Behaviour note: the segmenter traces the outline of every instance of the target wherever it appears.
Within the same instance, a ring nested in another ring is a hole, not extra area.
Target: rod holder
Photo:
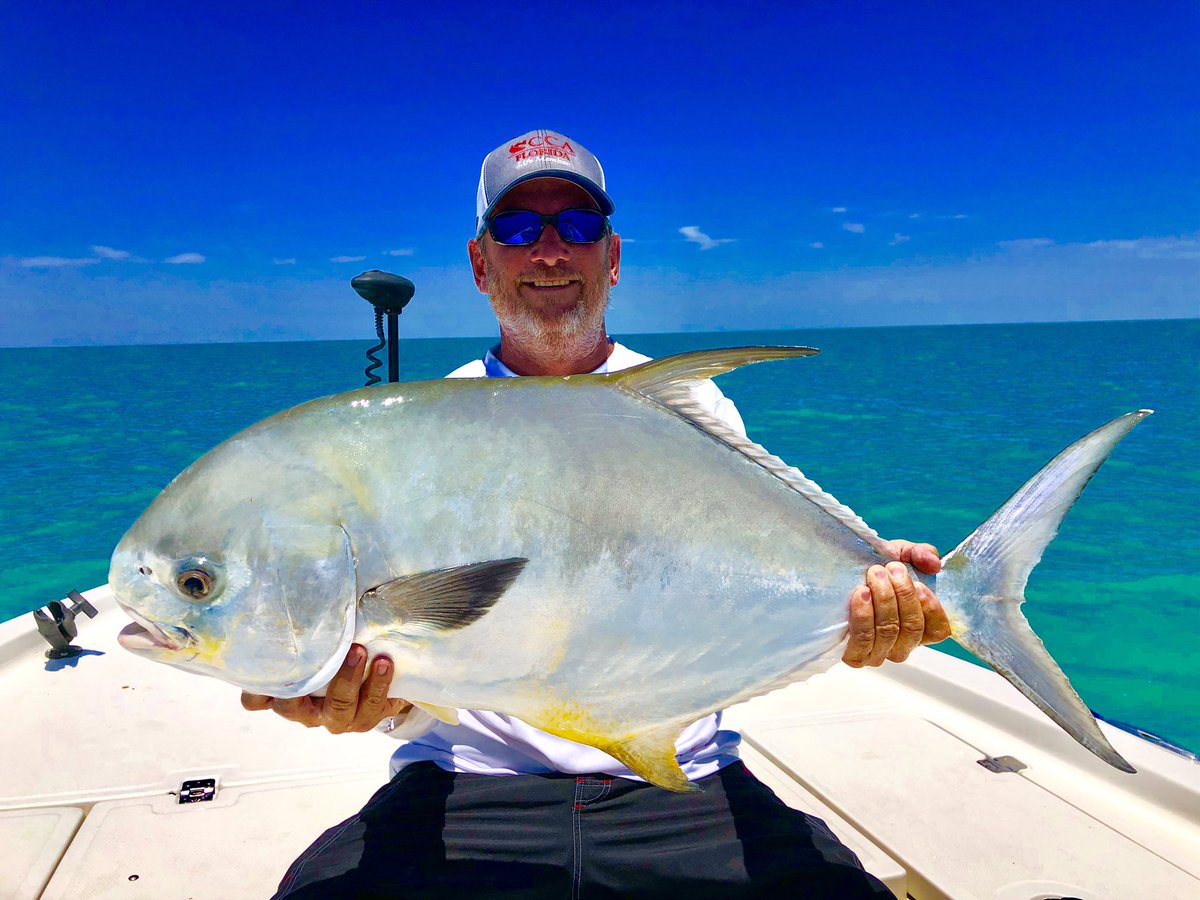
[[[32,612],[39,631],[52,647],[45,654],[47,658],[54,660],[75,657],[84,651],[70,642],[79,634],[75,619],[80,612],[93,619],[97,614],[97,610],[82,594],[75,590],[68,592],[69,605],[61,601],[52,601],[46,605],[47,612],[39,609]]]

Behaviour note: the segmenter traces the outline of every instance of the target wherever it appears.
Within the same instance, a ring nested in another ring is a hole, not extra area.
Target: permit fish
[[[697,384],[744,364],[812,355],[811,347],[745,347],[684,353],[606,375],[442,380],[369,387],[309,402],[275,415],[224,441],[172,481],[122,538],[112,558],[109,580],[116,599],[134,621],[119,636],[123,647],[152,660],[225,680],[247,691],[287,698],[318,692],[331,680],[353,640],[395,661],[391,695],[406,698],[446,722],[457,722],[456,708],[508,713],[547,732],[599,748],[651,783],[679,792],[691,787],[675,760],[674,739],[699,717],[827,670],[839,660],[848,638],[848,598],[869,565],[890,560],[885,543],[859,516],[798,471],[713,417],[697,399]],[[1082,489],[1119,440],[1150,410],[1120,416],[1064,449],[951,553],[937,577],[913,574],[935,589],[950,618],[954,639],[994,667],[1083,746],[1122,771],[1135,771],[1114,749],[1020,611],[1026,580]]]

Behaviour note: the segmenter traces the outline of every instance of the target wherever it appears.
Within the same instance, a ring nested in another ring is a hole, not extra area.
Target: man
[[[704,789],[681,795],[647,785],[617,761],[596,749],[549,735],[511,717],[485,711],[460,710],[458,725],[440,724],[402,700],[386,698],[392,664],[381,657],[365,671],[365,650],[355,645],[324,696],[286,700],[243,694],[246,709],[272,709],[286,718],[337,733],[378,727],[410,740],[393,755],[393,778],[358,815],[326,833],[288,871],[278,896],[655,896],[682,889],[691,897],[771,896],[789,889],[805,896],[890,896],[818,819],[787,809],[737,761],[737,734],[720,729],[719,713],[693,724],[676,741],[677,759],[686,775]],[[500,344],[450,375],[454,377],[565,375],[618,370],[647,360],[610,339],[604,322],[609,293],[619,280],[621,240],[608,223],[614,209],[599,162],[579,144],[557,133],[538,130],[503,145],[484,159],[477,198],[477,230],[467,249],[478,290],[487,294],[500,326]],[[941,564],[932,546],[892,542],[898,562],[869,568],[865,583],[850,596],[850,637],[843,659],[853,667],[903,661],[916,646],[949,636],[947,619],[932,592],[911,578],[904,561],[932,574]],[[695,394],[709,412],[744,434],[738,411],[710,381]]]

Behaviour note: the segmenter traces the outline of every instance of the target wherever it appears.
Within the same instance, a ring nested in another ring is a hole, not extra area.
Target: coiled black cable
[[[364,370],[367,380],[365,386],[370,386],[381,382],[381,378],[375,374],[375,370],[382,366],[382,361],[375,356],[376,352],[384,348],[386,344],[383,328],[383,312],[376,306],[375,311],[375,325],[379,343],[375,346],[366,351],[366,356],[371,362]]]

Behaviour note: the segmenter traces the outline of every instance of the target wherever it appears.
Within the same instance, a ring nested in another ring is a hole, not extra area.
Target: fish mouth
[[[118,635],[118,643],[124,648],[136,653],[158,653],[165,652],[176,653],[183,651],[192,650],[194,656],[197,651],[196,641],[187,629],[176,626],[162,626],[151,622],[126,609],[126,611],[135,621],[124,627]]]

